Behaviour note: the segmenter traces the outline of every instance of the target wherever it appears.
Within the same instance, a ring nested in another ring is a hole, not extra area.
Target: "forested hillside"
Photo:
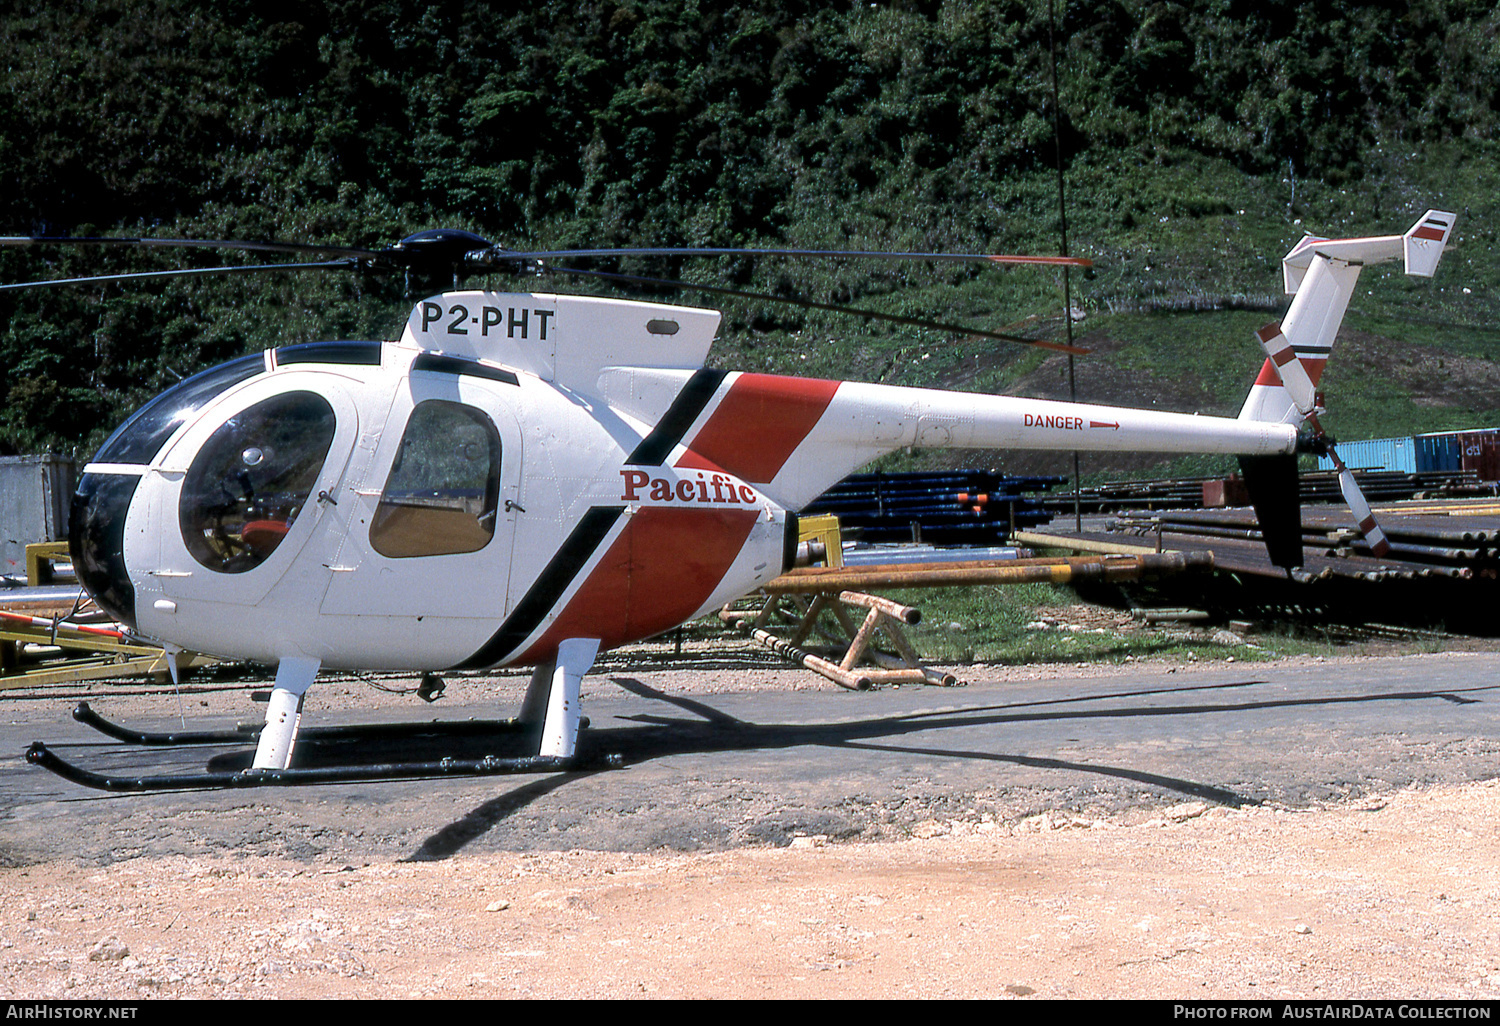
[[[936,3],[541,2],[528,6],[377,0],[280,5],[224,0],[111,0],[54,7],[8,4],[0,18],[0,234],[108,234],[328,241],[378,247],[430,226],[463,227],[510,246],[687,245],[1058,252],[1058,158],[1063,164],[1070,250],[1097,263],[1070,281],[1087,355],[1077,365],[1080,398],[1146,402],[1216,413],[1236,407],[1258,361],[1250,333],[1280,302],[1278,257],[1304,233],[1398,233],[1430,206],[1459,212],[1457,243],[1432,283],[1373,271],[1349,320],[1365,359],[1329,372],[1331,415],[1345,437],[1500,423],[1495,235],[1500,177],[1500,19],[1491,3],[1425,0],[1406,5],[1270,0],[1055,0],[1055,32],[1045,0]],[[86,457],[125,413],[180,376],[240,353],[300,340],[393,335],[404,316],[401,283],[303,275],[58,288],[0,295],[0,452],[60,449]],[[742,302],[731,305],[715,359],[727,366],[1057,395],[1062,366],[1016,348]],[[625,268],[990,327],[1062,333],[1060,275],[1035,269],[967,271],[719,260]],[[171,266],[182,254],[46,249],[0,251],[0,282]],[[495,288],[584,290],[576,280],[495,279]],[[715,306],[713,296],[663,296]],[[1053,40],[1060,105],[1053,104]]]

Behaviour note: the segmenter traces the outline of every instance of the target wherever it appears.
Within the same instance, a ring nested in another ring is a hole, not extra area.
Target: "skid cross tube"
[[[515,758],[445,759],[429,762],[371,764],[363,766],[317,768],[261,769],[133,777],[112,777],[86,770],[59,757],[42,742],[34,742],[26,754],[27,761],[80,785],[112,792],[250,788],[266,786],[293,786],[317,784],[482,776],[619,768],[624,763],[620,756],[610,755],[593,758],[537,756]]]

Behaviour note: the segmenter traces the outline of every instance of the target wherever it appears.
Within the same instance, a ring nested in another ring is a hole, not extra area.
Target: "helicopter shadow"
[[[1256,686],[1267,682],[1253,681],[1171,688],[1150,688],[1017,703],[978,704],[957,709],[909,712],[816,724],[755,723],[732,716],[706,701],[663,692],[631,677],[614,676],[608,679],[631,694],[675,708],[686,715],[642,713],[619,717],[636,725],[589,730],[584,737],[591,747],[620,755],[627,766],[675,756],[817,747],[891,755],[904,754],[1060,771],[1127,781],[1227,807],[1239,808],[1261,804],[1259,799],[1213,784],[1121,766],[963,748],[902,744],[901,739],[926,732],[975,727],[1063,721],[1127,720],[1196,715],[1223,715],[1271,709],[1436,700],[1460,705],[1480,702],[1466,694],[1494,690],[1495,686],[1438,690],[1414,689],[1370,694],[1220,702],[1198,693],[1194,701],[1165,704],[1134,704],[1105,709],[1078,707],[1103,700],[1136,700],[1191,693],[1219,692]],[[483,803],[428,837],[405,861],[438,861],[452,856],[510,816],[575,781],[595,775],[597,771],[564,773],[527,783]]]

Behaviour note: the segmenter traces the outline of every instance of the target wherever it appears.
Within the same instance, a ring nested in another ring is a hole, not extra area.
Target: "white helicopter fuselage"
[[[1282,424],[966,393],[705,370],[702,365],[719,320],[715,311],[573,296],[456,291],[417,303],[400,342],[288,346],[245,361],[232,382],[158,428],[159,449],[132,445],[129,423],[86,469],[86,479],[134,478],[122,515],[115,605],[137,632],[177,647],[269,663],[303,657],[330,668],[429,669],[545,663],[565,638],[590,638],[607,648],[654,635],[755,589],[784,570],[795,547],[795,511],[853,469],[901,446],[1273,453],[1293,452],[1297,430]],[[123,447],[137,462],[111,460]]]
[[[648,428],[526,371],[512,372],[463,358],[445,358],[433,370],[430,352],[399,343],[379,345],[379,365],[278,365],[220,395],[141,472],[125,526],[123,556],[135,593],[135,625],[140,632],[179,646],[271,662],[291,656],[315,657],[325,666],[406,669],[539,661],[558,637],[597,636],[606,647],[655,634],[763,583],[783,570],[789,520],[785,509],[733,474],[660,466],[623,470]],[[332,405],[336,424],[326,458],[273,551],[254,567],[233,573],[193,552],[184,483],[215,432],[242,411],[298,393],[314,393]],[[430,544],[408,538],[384,546],[375,535],[395,463],[413,447],[406,430],[423,404],[458,404],[493,425],[499,477],[487,509],[430,514],[411,529],[436,533]],[[471,537],[448,540],[442,517],[467,521]],[[135,470],[94,464],[86,473]],[[488,530],[474,532],[472,522],[484,516]]]

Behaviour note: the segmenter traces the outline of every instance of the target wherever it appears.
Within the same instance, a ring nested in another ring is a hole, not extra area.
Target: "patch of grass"
[[[1123,624],[1117,611],[1081,601],[1071,588],[1044,585],[934,589],[893,593],[892,597],[922,610],[923,623],[905,630],[923,659],[936,663],[982,662],[1003,665],[1104,663],[1113,664],[1155,659],[1181,663],[1221,661],[1260,662],[1296,656],[1331,657],[1354,650],[1394,654],[1429,654],[1453,646],[1454,640],[1440,633],[1412,632],[1409,637],[1367,637],[1360,631],[1308,622],[1263,623],[1240,643],[1222,639],[1223,624]]]
[[[1246,645],[1213,640],[1210,632],[1169,627],[1105,626],[1097,608],[1081,604],[1070,589],[1046,585],[1017,585],[897,592],[891,597],[922,609],[922,624],[907,629],[908,637],[924,659],[939,663],[981,662],[1007,665],[1101,663],[1115,664],[1157,658],[1179,661],[1273,659],[1300,649],[1290,645]]]

